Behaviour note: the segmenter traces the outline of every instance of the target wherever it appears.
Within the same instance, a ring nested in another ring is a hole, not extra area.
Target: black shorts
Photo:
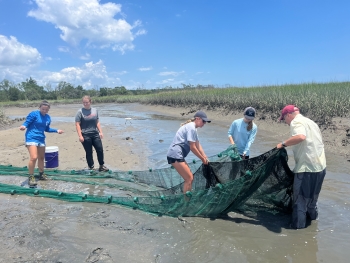
[[[177,162],[185,162],[185,159],[177,159],[170,157],[167,156],[168,164],[171,164]]]

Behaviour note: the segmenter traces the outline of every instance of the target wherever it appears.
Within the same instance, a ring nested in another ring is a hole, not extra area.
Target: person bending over
[[[211,122],[203,111],[199,111],[195,113],[193,118],[181,124],[181,126],[178,130],[168,150],[167,157],[168,163],[171,164],[182,177],[184,180],[183,193],[185,194],[192,189],[193,175],[185,159],[191,150],[206,166],[209,162],[205,153],[199,141],[197,132],[197,128],[202,128],[207,122],[210,123]]]
[[[255,117],[256,112],[253,107],[247,107],[243,112],[244,118],[238,119],[233,121],[228,131],[228,137],[231,144],[236,144],[239,153],[242,159],[249,159],[250,153],[250,148],[255,139],[257,132],[257,125],[253,121]]]

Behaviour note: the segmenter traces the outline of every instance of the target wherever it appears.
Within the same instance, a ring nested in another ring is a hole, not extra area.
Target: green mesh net
[[[0,192],[13,195],[22,194],[51,198],[72,202],[89,202],[113,204],[117,204],[161,215],[176,216],[218,217],[231,211],[244,212],[257,212],[261,211],[275,213],[291,213],[291,199],[293,179],[293,175],[287,164],[288,156],[284,149],[273,149],[259,156],[242,161],[235,146],[230,146],[224,151],[215,156],[211,156],[209,165],[204,165],[199,161],[190,161],[189,166],[194,175],[194,179],[191,192],[182,193],[183,185],[183,178],[171,167],[167,168],[141,171],[111,171],[102,173],[86,170],[48,170],[44,171],[51,180],[38,182],[38,188],[20,187],[21,182],[29,176],[27,168],[0,165]]]

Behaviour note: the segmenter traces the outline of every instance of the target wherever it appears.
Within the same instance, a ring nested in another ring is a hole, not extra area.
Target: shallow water
[[[253,219],[232,212],[226,219],[190,218],[180,218],[160,217],[139,211],[117,206],[81,203],[66,203],[55,200],[22,196],[8,198],[2,205],[0,212],[1,216],[7,207],[13,207],[13,212],[0,224],[4,239],[1,243],[6,252],[0,252],[3,258],[15,257],[16,252],[23,260],[31,247],[40,253],[35,258],[48,259],[52,262],[93,262],[93,256],[99,257],[100,262],[259,262],[347,262],[350,252],[347,245],[350,232],[350,181],[348,172],[348,163],[335,156],[327,156],[327,173],[319,199],[320,216],[318,221],[314,221],[304,230],[289,230],[289,217],[264,217]],[[110,105],[99,105],[102,124],[114,126],[116,131],[137,142],[148,146],[147,161],[142,169],[168,167],[166,160],[167,150],[180,124],[184,119],[161,116],[153,112],[135,112],[133,105]],[[198,131],[202,146],[209,157],[227,148],[228,144],[227,131],[230,123],[221,126],[211,122]],[[256,156],[274,147],[282,139],[269,137],[260,131],[251,149],[251,157]],[[10,219],[15,217],[28,219],[23,226],[14,226]],[[62,121],[72,121],[72,118],[53,118],[53,122]],[[138,131],[132,133],[126,128],[132,124]],[[295,164],[289,147],[290,167]],[[99,190],[92,187],[89,191],[95,194]],[[197,159],[191,153],[186,160]],[[96,248],[102,248],[99,252],[91,253]],[[19,209],[24,201],[28,205]],[[42,222],[33,227],[32,222]],[[129,122],[124,118],[133,118]]]

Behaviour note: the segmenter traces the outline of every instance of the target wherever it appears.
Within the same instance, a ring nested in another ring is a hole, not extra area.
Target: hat
[[[198,117],[205,121],[209,123],[212,121],[206,117],[208,116],[202,111],[199,111],[195,113],[194,117]]]
[[[287,115],[288,113],[292,113],[296,111],[296,110],[300,110],[296,107],[294,106],[296,105],[288,105],[286,106],[282,109],[281,116],[280,115],[279,121],[284,120],[286,114]]]
[[[244,117],[249,120],[253,120],[255,118],[255,114],[256,112],[254,108],[252,107],[247,107],[244,111]]]

